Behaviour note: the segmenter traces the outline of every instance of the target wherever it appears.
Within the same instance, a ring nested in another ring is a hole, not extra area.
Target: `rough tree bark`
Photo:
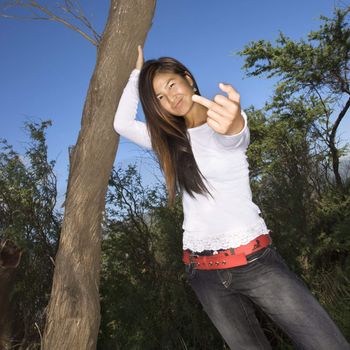
[[[137,45],[143,43],[152,21],[156,0],[111,0],[108,21],[98,48],[96,65],[89,87],[83,111],[81,128],[76,146],[72,149],[70,169],[63,225],[61,233],[58,252],[55,261],[55,269],[51,296],[47,311],[47,320],[43,338],[42,348],[46,350],[63,350],[67,349],[82,350],[95,349],[100,321],[99,288],[101,222],[105,204],[105,195],[117,148],[118,138],[112,127],[114,114],[120,97],[129,75],[136,62]]]

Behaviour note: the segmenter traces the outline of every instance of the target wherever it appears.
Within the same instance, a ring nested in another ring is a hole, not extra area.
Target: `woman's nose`
[[[168,93],[163,95],[165,100],[168,101],[166,102],[170,104],[172,103],[174,98],[171,94]]]
[[[168,93],[168,98],[170,102],[174,102],[175,98],[176,93],[175,95],[175,93],[171,91],[171,92]]]

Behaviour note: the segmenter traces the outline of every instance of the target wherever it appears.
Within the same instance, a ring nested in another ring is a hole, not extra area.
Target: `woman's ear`
[[[194,85],[194,82],[192,78],[190,76],[188,72],[185,72],[185,78],[191,87],[195,86]]]

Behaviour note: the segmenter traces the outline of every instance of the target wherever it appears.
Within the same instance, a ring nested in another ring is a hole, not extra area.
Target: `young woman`
[[[303,283],[286,265],[284,261],[272,246],[268,230],[258,208],[252,201],[246,152],[250,140],[246,114],[241,110],[239,93],[229,84],[218,85],[224,94],[217,94],[213,101],[201,97],[195,79],[187,68],[175,59],[167,57],[143,62],[143,54],[140,45],[136,67],[132,72],[121,98],[114,121],[114,128],[121,135],[144,147],[151,149],[156,153],[165,177],[170,205],[174,202],[176,190],[181,194],[184,214],[183,230],[183,257],[189,282],[206,312],[231,349],[272,349],[254,314],[254,304],[259,307],[289,335],[295,344],[302,349],[329,350],[339,350],[350,349],[349,345],[334,323]],[[135,119],[139,99],[139,93],[147,124]]]

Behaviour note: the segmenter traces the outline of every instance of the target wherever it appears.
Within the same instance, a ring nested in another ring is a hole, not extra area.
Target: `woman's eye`
[[[163,97],[164,96],[158,96],[158,98],[160,101]]]
[[[174,85],[176,84],[174,82],[170,84],[170,88]]]

